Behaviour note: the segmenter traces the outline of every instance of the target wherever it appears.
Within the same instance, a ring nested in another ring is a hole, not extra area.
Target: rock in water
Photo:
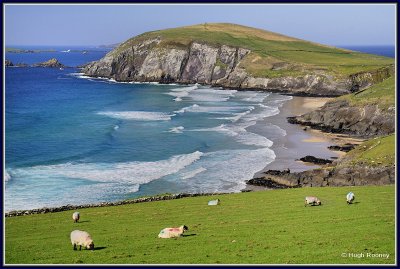
[[[5,65],[6,67],[13,66],[15,65],[10,61],[8,60],[5,60]]]
[[[302,158],[300,158],[301,161],[306,162],[317,164],[328,164],[333,162],[330,160],[325,159],[317,158],[313,156],[306,156]]]
[[[55,58],[53,58],[49,60],[41,63],[35,64],[34,63],[33,67],[41,67],[58,68],[62,68],[66,66],[62,64]]]

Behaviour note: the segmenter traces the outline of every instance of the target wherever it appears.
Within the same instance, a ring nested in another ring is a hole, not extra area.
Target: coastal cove
[[[3,266],[209,266],[268,266],[397,265],[397,98],[397,70],[396,5],[389,3],[318,3],[256,3],[245,4],[213,3],[137,3],[49,3],[7,3],[3,5],[3,216]]]
[[[308,155],[334,160],[344,154],[326,148],[344,140],[287,123],[286,117],[297,116],[312,111],[332,98],[290,96],[258,91],[240,91],[197,85],[168,85],[145,83],[118,83],[114,80],[87,77],[72,69],[61,70],[53,68],[24,68],[13,67],[7,68],[6,115],[8,120],[6,124],[6,211],[79,204],[109,202],[162,193],[213,193],[265,189],[247,185],[246,181],[261,175],[263,171],[271,169],[284,170],[289,168],[293,173],[320,167],[297,160]],[[60,62],[73,66],[82,65],[91,54],[57,52],[40,53],[41,59],[35,53],[22,55],[29,58],[25,62],[33,63],[62,55]],[[21,128],[25,142],[21,143]],[[44,106],[40,104],[45,100],[49,103]],[[175,151],[176,147],[185,151]],[[42,82],[36,83],[39,76]],[[64,47],[58,51],[67,51]],[[34,54],[35,60],[29,60]],[[28,80],[35,81],[35,85]],[[149,127],[152,131],[146,132]]]
[[[26,129],[33,115],[40,121],[34,121],[31,137],[25,135],[31,144],[16,144],[17,148],[9,147],[6,170],[10,178],[6,182],[6,211],[17,209],[28,209],[76,204],[107,202],[163,193],[237,192],[245,188],[245,182],[272,160],[281,161],[270,147],[287,132],[278,126],[280,120],[272,124],[263,123],[272,115],[278,115],[282,105],[296,102],[304,97],[292,97],[269,93],[223,90],[193,85],[189,86],[116,83],[108,80],[86,78],[69,70],[12,68],[7,70],[11,76],[17,74],[48,75],[48,84],[55,80],[61,88],[66,83],[93,87],[86,91],[71,91],[67,88],[60,92],[46,93],[50,106],[30,107],[31,111],[19,112],[8,110],[9,118],[18,117],[9,122],[10,131],[19,131],[17,123],[23,124]],[[125,103],[128,96],[139,97],[142,103],[158,95],[166,111],[141,111],[131,109],[138,106],[135,100]],[[108,99],[106,103],[93,103],[87,108],[87,96],[96,95],[100,101],[103,92]],[[325,152],[324,157],[336,155],[325,148],[328,143],[321,145],[314,143],[308,149]],[[25,155],[24,161],[13,162],[16,153]],[[32,179],[29,189],[23,189],[18,185]],[[187,147],[186,152],[176,152],[175,145]],[[305,135],[298,126],[292,135]],[[109,109],[105,109],[111,98],[117,98]],[[37,96],[30,97],[23,94],[32,104]],[[47,125],[53,122],[52,131],[47,133]],[[65,106],[60,106],[59,100],[69,100]],[[309,168],[305,165],[297,164],[302,171]],[[122,153],[122,159],[117,160],[116,152]],[[157,130],[155,134],[146,132],[145,129]],[[82,126],[96,128],[96,133]],[[99,142],[103,143],[100,150],[96,150]],[[13,100],[14,96],[7,94],[8,100]],[[44,115],[39,114],[38,109],[44,109]],[[58,191],[59,184],[63,184],[63,190]],[[12,137],[8,136],[9,142],[13,145]],[[41,137],[39,141],[35,144],[36,137]],[[81,151],[75,152],[78,144]],[[107,149],[112,147],[111,156]],[[160,154],[164,154],[165,158],[160,159]],[[57,200],[50,199],[56,194]],[[173,101],[181,97],[183,101]],[[164,145],[154,145],[158,141]],[[209,121],[202,123],[203,118]],[[97,164],[96,158],[102,161]],[[165,145],[173,147],[168,149]]]

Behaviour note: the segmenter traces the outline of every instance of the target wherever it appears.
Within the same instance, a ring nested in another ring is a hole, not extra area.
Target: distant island
[[[6,59],[5,62],[5,66],[8,67],[39,67],[58,68],[64,68],[68,67],[58,61],[56,58],[53,58],[43,62],[30,65],[29,65],[25,63],[19,63],[15,64],[10,61]]]
[[[14,48],[6,47],[5,51],[9,53],[34,53],[51,52],[55,52],[57,51],[53,49],[45,50],[36,50],[24,49]]]

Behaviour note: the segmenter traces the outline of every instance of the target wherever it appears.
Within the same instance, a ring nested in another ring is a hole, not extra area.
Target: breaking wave
[[[148,121],[167,121],[172,119],[170,118],[176,115],[174,114],[170,114],[162,112],[154,112],[134,111],[107,111],[103,112],[99,112],[96,114],[106,116],[113,118],[127,120]]]
[[[207,171],[207,169],[203,167],[198,168],[181,174],[181,179],[187,179],[192,178],[201,173]]]
[[[169,130],[168,132],[173,133],[182,133],[184,129],[184,127],[182,126],[177,126],[179,127],[174,127]]]
[[[13,169],[13,174],[16,179],[21,178],[29,178],[29,187],[34,195],[31,197],[15,197],[12,204],[7,204],[7,210],[21,208],[26,209],[27,207],[34,208],[46,206],[52,206],[65,204],[74,201],[74,197],[79,197],[79,203],[86,203],[96,202],[107,199],[111,195],[116,194],[121,195],[138,191],[141,185],[177,172],[199,160],[204,154],[199,151],[188,154],[176,155],[164,160],[145,162],[133,161],[135,162],[113,163],[67,163],[55,165],[37,166]],[[49,190],[45,193],[41,191],[44,184],[50,184],[50,180],[52,184],[58,187],[49,192]],[[79,182],[83,180],[92,182],[78,185],[71,184],[70,180],[75,180]],[[69,182],[66,188],[59,188],[63,182]],[[26,199],[33,199],[34,196],[37,201],[29,203]],[[12,195],[12,193],[7,193],[7,195]],[[55,184],[58,180],[59,184]]]
[[[7,182],[11,179],[11,175],[9,174],[7,170],[4,170],[4,181]]]

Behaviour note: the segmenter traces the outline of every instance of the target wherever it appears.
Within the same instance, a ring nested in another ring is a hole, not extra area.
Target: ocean
[[[256,131],[261,121],[279,113],[279,108],[292,97],[267,92],[226,90],[198,85],[165,85],[150,83],[118,83],[113,80],[83,76],[75,66],[102,58],[108,51],[103,49],[78,47],[74,48],[56,47],[54,52],[26,53],[6,53],[6,58],[14,63],[38,63],[54,57],[64,64],[73,67],[63,69],[10,67],[5,70],[5,169],[4,211],[60,206],[68,204],[82,204],[121,200],[160,193],[238,192],[245,187],[245,182],[276,158],[272,147],[274,137],[287,135],[284,129],[272,124],[262,127],[262,132]]]
[[[340,45],[336,47],[338,47],[351,50],[370,54],[374,54],[387,57],[395,58],[395,46],[388,45],[372,46],[362,46],[348,45],[350,46],[344,45],[345,46]]]

